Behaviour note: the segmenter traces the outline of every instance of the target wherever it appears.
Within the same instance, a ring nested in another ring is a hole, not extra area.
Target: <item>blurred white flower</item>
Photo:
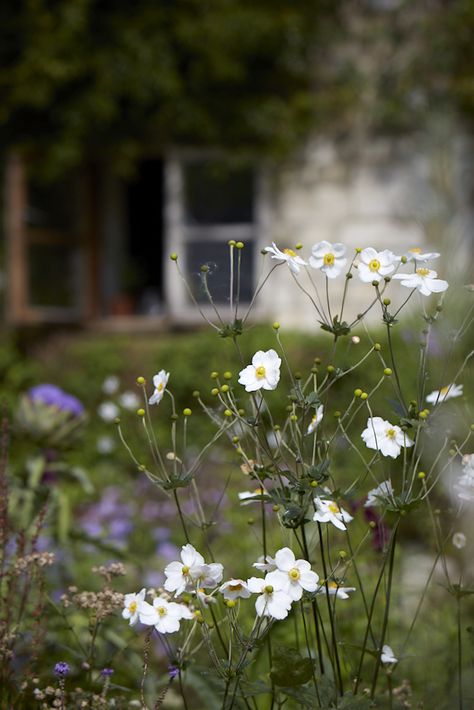
[[[106,378],[102,384],[102,391],[106,394],[110,395],[115,394],[118,390],[120,385],[120,381],[118,377],[114,375],[111,375]]]
[[[105,455],[112,453],[115,449],[115,441],[112,437],[108,436],[102,436],[97,439],[96,446],[98,453]]]
[[[188,543],[182,547],[181,554],[181,562],[177,561],[173,561],[166,566],[164,573],[167,579],[164,584],[164,590],[171,592],[175,592],[175,596],[179,596],[183,591],[193,591],[198,587],[214,587],[222,581],[223,569],[222,563],[214,563],[206,564],[204,558],[196,550],[192,545]]]
[[[380,505],[384,503],[393,496],[394,491],[390,480],[386,480],[376,487],[368,492],[367,500],[364,505],[364,507],[374,507]]]
[[[374,281],[379,282],[386,276],[393,272],[396,264],[399,259],[391,250],[385,250],[378,252],[370,246],[362,250],[359,257],[358,272],[360,278],[363,282],[370,283]]]
[[[439,390],[436,390],[427,395],[426,400],[428,403],[435,404],[443,402],[449,399],[458,397],[463,395],[463,385],[450,384],[443,387]]]
[[[297,560],[294,554],[290,548],[285,547],[277,551],[275,555],[275,562],[277,569],[267,574],[266,579],[268,583],[276,588],[280,588],[290,596],[293,601],[297,601],[301,599],[304,590],[313,592],[317,589],[319,577],[315,572],[311,570],[311,566],[309,562],[303,559]]]
[[[119,416],[120,412],[119,408],[115,403],[110,401],[107,401],[100,404],[97,411],[100,417],[106,422],[111,422],[115,420],[115,418]]]
[[[272,246],[265,247],[264,251],[268,252],[272,254],[272,259],[275,259],[286,262],[292,273],[296,274],[300,272],[301,266],[305,266],[307,263],[294,251],[292,249],[286,248],[281,251],[273,241]]]
[[[238,598],[243,598],[245,599],[250,597],[251,593],[245,581],[240,579],[232,579],[225,582],[219,589],[225,599],[230,600],[234,600]]]
[[[462,457],[462,474],[453,488],[457,491],[458,498],[469,502],[474,501],[474,454],[468,454]]]
[[[434,293],[444,292],[449,286],[447,281],[437,278],[437,272],[424,267],[419,267],[414,273],[408,274],[403,274],[399,273],[394,275],[393,278],[401,281],[401,285],[409,288],[416,289],[423,295],[428,296]]]
[[[137,409],[140,404],[140,400],[136,393],[132,391],[124,391],[119,397],[119,403],[122,408],[132,411]]]
[[[430,252],[422,253],[422,249],[418,247],[414,247],[409,249],[404,255],[407,259],[407,261],[414,261],[422,263],[438,258],[441,254],[437,252]]]
[[[266,557],[262,556],[252,565],[254,567],[260,571],[265,572],[269,572],[276,569],[275,559],[268,555]]]
[[[252,359],[252,363],[240,371],[238,383],[244,385],[247,392],[255,391],[260,389],[273,390],[277,387],[280,377],[280,372],[281,360],[275,350],[271,349],[267,351],[257,351]]]
[[[462,549],[465,547],[467,539],[465,534],[461,532],[457,532],[453,534],[452,541],[453,546],[457,548],[458,549]]]
[[[414,442],[403,432],[399,426],[393,425],[380,417],[370,417],[367,422],[367,428],[362,432],[361,436],[367,447],[372,449],[379,450],[382,455],[397,458],[399,455],[402,447],[407,448],[413,446]]]
[[[140,622],[145,625],[154,626],[157,631],[161,633],[173,633],[178,631],[180,627],[180,621],[184,618],[190,619],[194,617],[186,606],[174,602],[170,602],[161,597],[156,597],[153,601],[153,606],[145,601],[142,603],[139,615]]]
[[[243,491],[238,493],[239,499],[242,505],[247,505],[251,503],[260,503],[262,498],[265,494],[265,490],[262,488],[257,488],[252,491]]]
[[[318,407],[315,414],[314,414],[308,427],[306,434],[309,435],[313,433],[316,429],[319,424],[322,420],[324,415],[324,407],[321,403]]]
[[[160,370],[158,374],[154,375],[153,379],[153,383],[155,388],[153,393],[149,400],[149,405],[159,404],[163,398],[170,374],[164,370]]]
[[[360,342],[360,337],[356,335],[355,335],[351,337],[351,340],[353,344],[359,344]]]
[[[331,523],[340,530],[346,530],[346,523],[350,522],[353,518],[348,512],[338,506],[338,504],[331,500],[324,500],[318,497],[314,499],[316,510],[313,516],[313,520],[319,522],[324,523],[328,522]]]
[[[291,608],[292,600],[289,595],[269,582],[268,575],[264,578],[260,578],[252,577],[247,580],[248,589],[252,592],[260,595],[257,599],[255,605],[256,612],[258,616],[268,616],[280,620],[286,618]],[[279,584],[277,579],[274,584]]]
[[[393,652],[390,646],[386,645],[382,646],[381,661],[384,664],[390,664],[397,663],[398,659],[395,657]]]
[[[321,584],[318,588],[316,593],[320,595],[323,594],[327,594],[330,596],[336,596],[336,598],[345,600],[349,598],[349,593],[357,590],[353,587],[346,587],[338,585],[335,581],[330,581],[327,585],[327,591],[326,588],[326,584]]]
[[[312,254],[309,260],[310,266],[316,269],[320,269],[328,278],[333,279],[338,277],[343,270],[347,262],[346,253],[346,247],[340,243],[332,244],[326,241],[322,241],[312,246]]]
[[[146,593],[146,589],[144,588],[138,593],[133,593],[124,595],[124,608],[122,612],[122,617],[129,620],[130,626],[135,625],[139,619],[139,615],[142,606],[145,602],[144,601]]]

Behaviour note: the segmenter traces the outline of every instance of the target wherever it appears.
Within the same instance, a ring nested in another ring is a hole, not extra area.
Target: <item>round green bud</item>
[[[372,529],[376,527],[376,525],[375,521],[370,521],[368,524],[371,529],[372,527]]]
[[[235,444],[239,443],[240,439],[238,436],[233,436],[232,438],[232,442]]]
[[[238,447],[236,450],[236,451],[239,455],[243,455],[244,453],[242,449],[243,448]]]
[[[298,420],[298,416],[294,414],[290,416],[290,420],[293,422],[296,422]]]
[[[319,371],[317,367],[313,366],[311,369],[311,373],[313,374],[317,374]]]
[[[239,249],[243,249],[244,247],[244,243],[242,241],[238,241],[236,244],[236,248]]]
[[[362,394],[362,390],[359,388],[358,388],[354,390],[354,396],[358,398],[359,396],[360,398]]]
[[[280,506],[277,504],[275,505],[273,505],[272,508],[273,512],[278,512],[280,510]]]
[[[189,408],[185,408],[183,411],[183,415],[187,417],[192,415],[192,410]]]
[[[334,413],[334,417],[338,419],[339,418],[341,417],[341,412],[338,410],[337,409]]]
[[[173,261],[177,261],[178,259],[178,254],[175,252],[174,252],[170,254],[170,259]]]
[[[274,431],[276,432],[280,431],[281,428],[280,425],[275,425],[274,427]]]
[[[361,400],[366,400],[368,397],[369,396],[367,392],[362,392],[361,397],[360,395]]]
[[[356,254],[360,254],[362,252],[362,248],[358,247],[356,247],[355,250]]]
[[[142,376],[140,376],[136,378],[136,382],[138,385],[142,385],[145,384],[146,381],[144,377]]]
[[[212,371],[210,374],[210,378],[213,379],[217,379],[219,377],[219,373],[216,371]]]
[[[228,241],[228,245],[231,247],[234,247],[236,245],[236,241],[232,239]]]
[[[347,272],[349,273],[346,273],[345,277],[348,281],[349,280],[353,278],[353,274],[351,272]]]
[[[408,261],[406,256],[404,254],[401,258],[401,263],[406,264],[407,262]]]
[[[384,279],[385,282],[388,283],[391,281],[391,276],[385,276]]]
[[[295,247],[297,250],[301,250],[303,248],[303,244],[301,242],[297,242],[299,243],[296,243]]]
[[[375,351],[380,351],[381,349],[381,344],[377,342],[373,345],[374,352]]]
[[[251,517],[247,519],[247,524],[249,525],[253,525],[255,523],[255,519]]]
[[[232,379],[232,372],[228,371],[225,371],[223,374],[224,379],[228,380]]]
[[[343,550],[340,550],[338,554],[338,555],[341,559],[345,559],[347,556],[347,552]]]
[[[321,363],[321,358],[317,357],[313,359],[315,360],[314,361],[315,365],[320,365]]]
[[[293,410],[293,406],[291,405],[287,405],[286,408],[285,408],[287,412],[292,412]]]
[[[224,411],[224,416],[229,417],[233,416],[233,414],[231,410],[227,409],[225,410]]]
[[[391,299],[389,298],[385,298],[383,299],[383,303],[385,306],[389,306],[391,303]]]
[[[217,388],[213,388],[211,391],[211,395],[216,396],[219,394],[219,389]]]
[[[275,321],[272,325],[272,326],[274,330],[279,330],[280,328],[281,327],[279,322]]]
[[[312,480],[310,484],[311,487],[316,488],[318,486],[318,482],[314,480]]]
[[[205,273],[209,272],[209,266],[205,264],[202,264],[200,268],[201,273]]]
[[[245,412],[245,410],[241,408],[239,408],[238,411],[239,416],[244,416]]]
[[[375,286],[373,287],[378,288],[379,284],[379,282],[375,280],[373,281],[372,282],[372,286]]]
[[[426,478],[426,473],[422,471],[419,471],[417,475],[418,479],[422,480]]]
[[[449,455],[451,456],[455,456],[456,454],[456,450],[454,449],[450,449],[449,451]]]
[[[220,390],[222,393],[226,393],[229,392],[230,387],[226,384],[225,384],[221,386]]]
[[[428,418],[428,413],[424,410],[422,411],[420,411],[418,416],[419,416],[420,419],[424,420]]]
[[[119,425],[121,421],[120,417],[116,417],[114,420],[114,423],[117,425]]]
[[[294,376],[295,380],[301,380],[302,378],[301,372],[298,371],[294,373]]]
[[[233,609],[236,605],[236,601],[230,599],[225,601],[226,606],[231,609],[232,607]]]
[[[474,424],[471,424],[470,426],[470,430],[473,431],[474,431]]]
[[[195,398],[199,398],[200,396],[200,392],[199,390],[195,390],[192,392],[192,396]]]
[[[383,372],[384,375],[386,376],[390,376],[392,375],[392,371],[391,368],[385,368]]]
[[[145,410],[143,408],[139,408],[136,413],[139,417],[144,417],[145,415]]]
[[[335,370],[335,367],[332,365],[328,365],[326,369],[328,373],[332,374]]]

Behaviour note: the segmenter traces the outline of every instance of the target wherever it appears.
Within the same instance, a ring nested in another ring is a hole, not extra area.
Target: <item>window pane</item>
[[[200,268],[203,264],[208,265],[207,282],[214,301],[220,304],[229,304],[230,271],[229,246],[225,243],[207,242],[203,240],[194,242],[187,245],[186,253],[188,274],[195,298],[201,303],[208,302],[202,283]],[[253,292],[253,279],[254,257],[252,246],[248,244],[241,252],[240,289],[240,301],[245,302],[250,302]],[[237,261],[238,257],[234,249],[234,298],[237,292]]]
[[[78,202],[78,181],[74,178],[66,178],[58,182],[42,184],[32,178],[28,184],[28,202],[24,218],[27,225],[33,229],[52,230],[69,234],[75,232],[79,223]]]
[[[248,223],[253,222],[254,203],[253,205],[254,177],[253,170],[247,167],[231,168],[223,162],[215,161],[195,161],[184,164],[185,204],[185,223],[190,224],[225,224]]]
[[[37,244],[30,244],[28,256],[29,282],[29,306],[73,308],[78,308],[78,285],[79,281],[78,266],[78,252],[65,245]]]

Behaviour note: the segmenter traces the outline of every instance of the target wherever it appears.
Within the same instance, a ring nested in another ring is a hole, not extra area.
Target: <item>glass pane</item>
[[[33,178],[28,182],[28,202],[24,219],[26,224],[33,229],[51,230],[70,234],[76,232],[79,224],[78,197],[78,183],[77,179],[70,177],[54,183],[41,183]]]
[[[231,168],[222,161],[196,161],[184,164],[185,208],[185,223],[190,224],[221,224],[252,223],[254,208],[254,174],[252,169],[248,167]]]
[[[214,301],[220,304],[229,304],[230,270],[229,248],[225,242],[209,242],[200,240],[187,244],[186,252],[188,273],[194,296],[201,303],[207,303],[208,299],[203,288],[200,267],[204,264],[208,265],[207,282]],[[253,279],[254,257],[253,250],[249,242],[246,247],[241,253],[242,257],[240,275],[240,302],[249,302],[253,294]],[[237,292],[237,256],[234,249],[234,298]]]
[[[28,253],[29,287],[29,306],[72,308],[78,308],[78,286],[79,282],[78,263],[78,251],[65,245],[37,244],[30,244]]]

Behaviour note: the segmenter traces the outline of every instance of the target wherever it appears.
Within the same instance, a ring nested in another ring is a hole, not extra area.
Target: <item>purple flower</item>
[[[114,670],[110,668],[104,668],[100,671],[100,675],[103,677],[107,678],[112,676],[114,672]]]
[[[59,410],[69,412],[73,417],[78,417],[84,412],[84,408],[81,402],[74,396],[65,392],[57,386],[52,384],[40,384],[30,389],[28,395],[33,402],[38,402],[47,406],[55,407]]]
[[[175,678],[175,677],[179,675],[179,668],[173,665],[170,665],[168,668],[168,673],[171,680]]]
[[[70,669],[69,665],[65,662],[61,661],[57,663],[56,662],[54,669],[54,673],[57,677],[61,678],[65,677],[69,674],[70,670]]]

